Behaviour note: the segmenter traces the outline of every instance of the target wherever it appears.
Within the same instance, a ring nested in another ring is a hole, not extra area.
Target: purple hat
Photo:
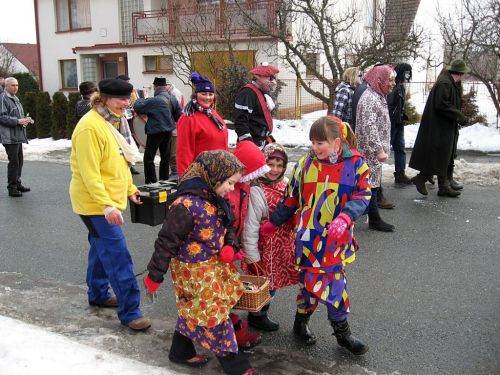
[[[215,92],[215,88],[213,83],[206,77],[197,73],[198,72],[193,72],[191,75],[191,81],[195,86],[195,93],[202,92],[210,92],[214,93]]]

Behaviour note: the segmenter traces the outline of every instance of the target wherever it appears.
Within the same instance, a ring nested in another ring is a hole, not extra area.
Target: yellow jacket
[[[126,209],[128,197],[138,190],[133,182],[128,163],[122,154],[119,145],[102,117],[92,108],[78,123],[74,130],[72,137],[72,149],[70,161],[72,176],[69,190],[73,211],[78,214],[85,215],[103,215],[106,206],[114,206],[122,211]]]

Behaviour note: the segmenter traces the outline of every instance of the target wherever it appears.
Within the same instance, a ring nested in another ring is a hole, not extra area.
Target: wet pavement
[[[281,324],[280,330],[264,334],[262,343],[251,356],[251,361],[267,374],[495,374],[500,370],[500,325],[498,321],[500,302],[498,287],[500,228],[500,190],[498,186],[482,187],[469,183],[458,200],[436,196],[437,187],[429,186],[429,197],[420,196],[413,186],[399,187],[387,181],[385,187],[386,195],[396,203],[396,209],[380,211],[385,220],[396,225],[395,233],[382,233],[369,230],[363,217],[357,222],[356,231],[360,246],[356,262],[347,269],[352,312],[349,320],[354,334],[370,343],[370,352],[357,358],[337,346],[326,318],[326,310],[320,306],[311,319],[311,328],[318,337],[318,344],[307,348],[294,340],[292,332],[296,287],[290,287],[279,291],[270,310],[270,316]],[[70,172],[67,163],[28,162],[24,166],[24,182],[33,189],[21,198],[8,198],[6,189],[0,189],[0,314],[45,327],[79,341],[142,361],[188,374],[218,374],[221,368],[214,359],[205,370],[186,370],[169,362],[167,356],[176,315],[173,291],[168,277],[160,289],[160,301],[152,305],[143,300],[144,314],[153,319],[153,329],[146,333],[134,333],[120,325],[113,310],[91,308],[86,304],[85,277],[88,247],[85,229],[77,216],[72,213],[68,195]],[[130,223],[129,212],[125,212],[125,230],[137,273],[141,274],[149,260],[159,228]],[[6,163],[0,163],[0,183],[6,180]],[[139,185],[143,176],[134,176]]]

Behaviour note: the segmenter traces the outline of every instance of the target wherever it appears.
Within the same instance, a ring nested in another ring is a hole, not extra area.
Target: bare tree
[[[364,25],[362,12],[353,6],[330,0],[285,0],[277,2],[276,25],[269,25],[253,15],[247,1],[235,0],[250,27],[254,32],[275,38],[284,45],[284,51],[278,55],[292,70],[306,91],[326,104],[330,111],[333,107],[336,85],[346,67],[358,65],[363,68],[378,62],[394,62],[403,58],[416,55],[422,42],[422,31],[412,27],[408,32],[398,34],[393,32],[390,37],[384,32],[385,24],[385,12],[383,8],[373,9],[373,22],[368,28]],[[310,78],[317,78],[327,89],[326,93],[315,89]],[[325,64],[318,64],[318,60],[313,56],[321,56]],[[402,25],[408,20],[400,20]]]
[[[4,77],[8,77],[12,75],[13,74],[14,60],[15,58],[13,54],[2,46],[0,46],[0,76]]]
[[[455,11],[453,15],[440,11],[438,20],[445,44],[445,63],[457,57],[464,59],[471,70],[470,74],[483,83],[487,88],[498,114],[500,114],[499,98],[500,94],[500,3],[496,0],[461,0],[461,11],[458,16]]]

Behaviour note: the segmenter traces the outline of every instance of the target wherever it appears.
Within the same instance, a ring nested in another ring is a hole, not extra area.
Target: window
[[[367,0],[366,8],[366,12],[365,27],[370,28],[375,28],[376,24],[378,7],[378,1],[376,0]]]
[[[67,89],[78,88],[77,67],[76,60],[60,60],[60,66],[62,86],[63,89]]]
[[[157,55],[155,56],[144,56],[144,64],[145,72],[157,72],[173,74],[173,57],[170,55]]]
[[[89,0],[55,0],[57,27],[57,32],[76,30],[89,28],[91,27],[90,18],[90,7]]]
[[[306,55],[306,59],[308,63],[306,67],[306,76],[307,78],[316,76],[315,75],[314,70],[319,71],[319,54],[317,53],[307,53]]]
[[[106,61],[103,63],[104,73],[104,78],[115,78],[117,75],[118,77],[118,63],[115,61]]]

